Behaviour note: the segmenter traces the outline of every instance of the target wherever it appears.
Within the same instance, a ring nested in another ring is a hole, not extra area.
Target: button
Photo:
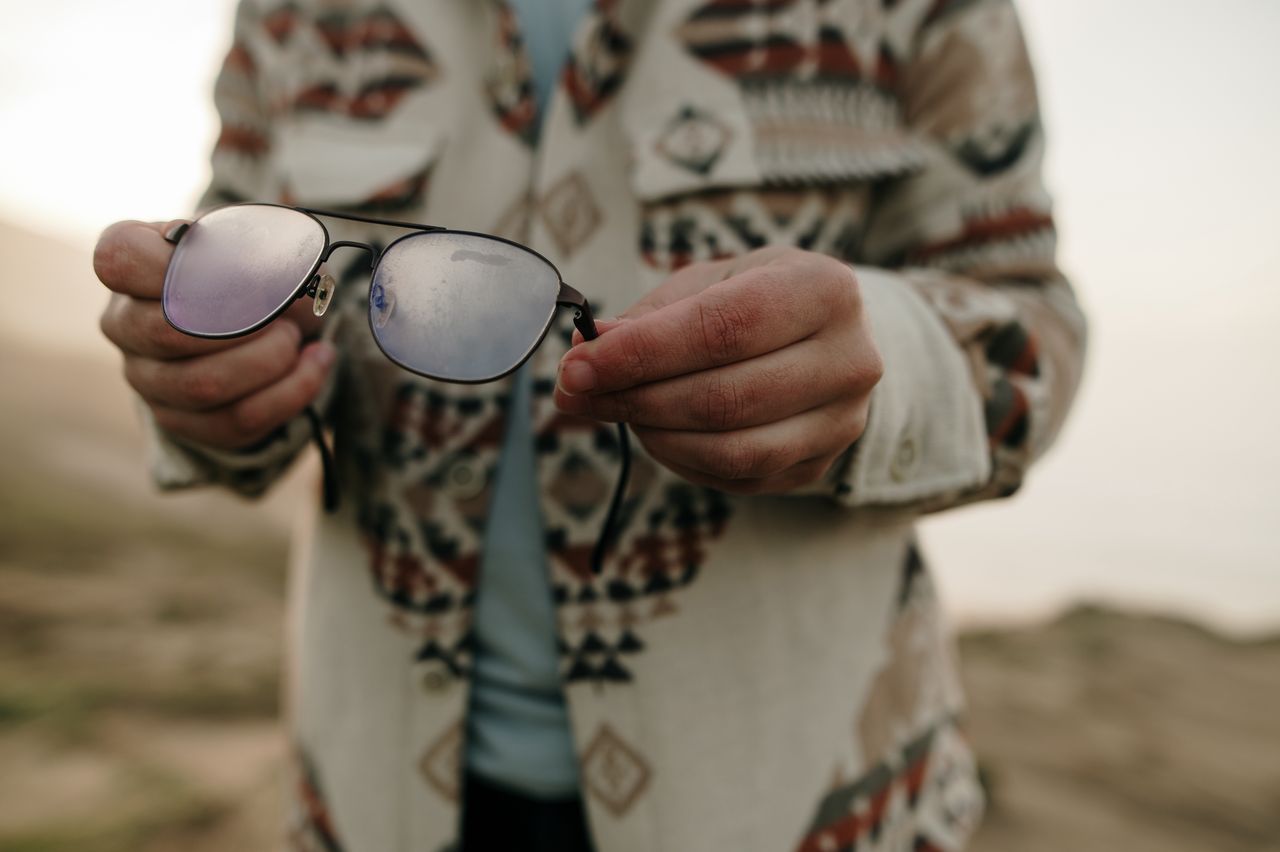
[[[903,482],[907,480],[916,468],[919,458],[919,454],[915,440],[910,436],[904,436],[900,441],[890,466],[890,475],[894,482]]]
[[[472,457],[464,457],[456,460],[445,472],[442,489],[455,500],[464,501],[474,498],[482,492],[486,485],[486,478],[483,466]]]
[[[425,672],[422,677],[422,687],[424,691],[429,694],[439,694],[447,690],[452,680],[448,672],[441,668],[434,668]]]

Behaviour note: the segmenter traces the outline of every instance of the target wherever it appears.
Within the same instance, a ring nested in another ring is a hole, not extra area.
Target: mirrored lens
[[[165,315],[177,328],[191,334],[209,336],[230,336],[248,331],[286,307],[318,264],[326,242],[323,227],[310,216],[295,210],[267,205],[234,205],[209,212],[193,222],[176,247],[166,274],[162,300]]]
[[[391,359],[412,370],[438,378],[461,381],[486,381],[502,375],[521,362],[532,350],[551,321],[559,288],[559,276],[549,263],[524,248],[492,238],[466,234],[445,232],[415,234],[397,241],[384,253],[374,274],[370,294],[370,326],[381,348]]]

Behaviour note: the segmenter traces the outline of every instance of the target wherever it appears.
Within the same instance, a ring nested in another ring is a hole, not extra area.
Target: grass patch
[[[120,792],[86,818],[74,821],[64,821],[0,836],[0,852],[136,852],[157,838],[174,833],[193,833],[207,830],[230,813],[234,805],[199,795],[177,776],[145,767],[136,767],[122,780]]]

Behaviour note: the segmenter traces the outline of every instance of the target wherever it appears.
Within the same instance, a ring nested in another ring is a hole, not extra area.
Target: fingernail
[[[562,362],[559,373],[558,386],[567,394],[577,394],[587,392],[593,389],[596,384],[595,372],[589,362],[578,359]]]
[[[314,362],[319,366],[323,368],[327,368],[334,362],[335,358],[336,352],[333,346],[327,342],[322,341],[316,344],[311,350],[309,355]]]

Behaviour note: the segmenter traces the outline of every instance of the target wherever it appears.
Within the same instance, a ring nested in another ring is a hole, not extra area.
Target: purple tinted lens
[[[445,232],[415,234],[397,241],[384,253],[374,274],[370,294],[370,326],[380,347],[391,359],[416,372],[443,379],[459,381],[484,381],[499,377],[520,363],[533,349],[550,323],[559,289],[559,276],[549,263],[524,248],[488,237]]]
[[[230,206],[212,211],[194,221],[175,248],[165,278],[162,301],[165,316],[179,330],[199,336],[231,336],[247,332],[285,308],[318,264],[327,241],[323,226],[306,214],[284,207],[251,204]]]

